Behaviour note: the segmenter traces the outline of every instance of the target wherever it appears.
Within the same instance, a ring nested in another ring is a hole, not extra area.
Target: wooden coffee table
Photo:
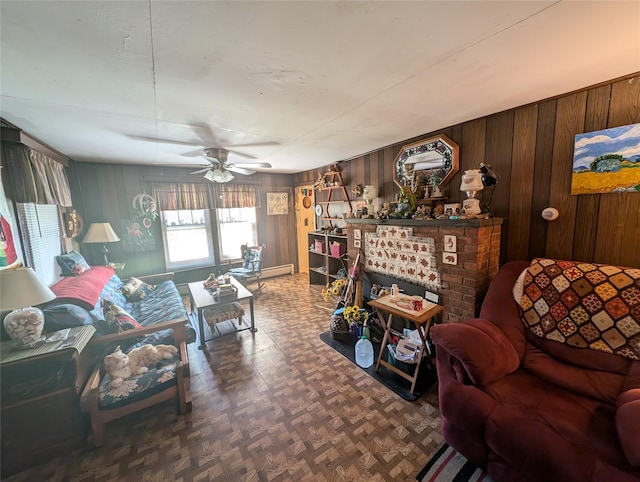
[[[250,325],[246,328],[238,329],[232,333],[248,330],[255,333],[258,330],[255,328],[254,313],[253,294],[231,275],[230,282],[237,290],[237,296],[232,298],[223,298],[218,300],[208,291],[204,288],[203,281],[193,282],[188,284],[191,306],[191,314],[196,310],[197,314],[200,342],[199,349],[204,349],[206,341],[209,341],[215,338],[205,339],[204,328],[203,309],[210,307],[221,307],[245,300],[249,300],[250,310]]]

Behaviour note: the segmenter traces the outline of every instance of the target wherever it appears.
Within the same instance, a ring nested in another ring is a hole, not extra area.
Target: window
[[[212,233],[209,211],[204,209],[198,210],[179,210],[161,211],[166,269],[182,269],[206,266],[216,264],[211,233]]]
[[[39,205],[31,203],[24,204],[17,203],[18,218],[22,234],[22,241],[27,265],[33,268],[44,283],[48,285],[52,284],[59,279],[60,270],[55,260],[55,256],[62,254],[62,243],[58,209],[58,205]]]
[[[244,208],[221,208],[217,209],[218,222],[219,226],[218,232],[221,255],[222,260],[233,259],[238,259],[242,256],[240,247],[242,244],[257,245],[256,209],[252,207],[246,207]]]

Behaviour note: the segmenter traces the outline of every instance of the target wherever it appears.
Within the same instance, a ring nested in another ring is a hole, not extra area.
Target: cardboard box
[[[325,252],[324,248],[325,246],[324,242],[320,240],[316,240],[315,243],[315,247],[314,251],[318,253],[323,253]]]

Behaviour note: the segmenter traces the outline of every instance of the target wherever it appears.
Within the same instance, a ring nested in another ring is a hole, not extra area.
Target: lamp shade
[[[484,189],[484,185],[482,181],[482,172],[478,169],[474,169],[470,170],[466,170],[462,177],[462,181],[460,187],[460,191],[479,191]]]
[[[120,239],[115,232],[109,223],[92,223],[89,228],[87,233],[82,243],[107,243],[120,241]]]
[[[16,269],[10,269],[0,270],[0,311],[17,309],[40,304],[54,299],[57,296],[45,285],[31,268],[20,268]]]

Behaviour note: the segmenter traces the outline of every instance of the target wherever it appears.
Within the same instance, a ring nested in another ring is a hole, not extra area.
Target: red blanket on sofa
[[[56,295],[58,302],[66,302],[78,305],[90,311],[94,308],[105,285],[115,273],[113,269],[105,266],[96,266],[78,276],[72,276],[66,277],[52,285],[50,288]]]

